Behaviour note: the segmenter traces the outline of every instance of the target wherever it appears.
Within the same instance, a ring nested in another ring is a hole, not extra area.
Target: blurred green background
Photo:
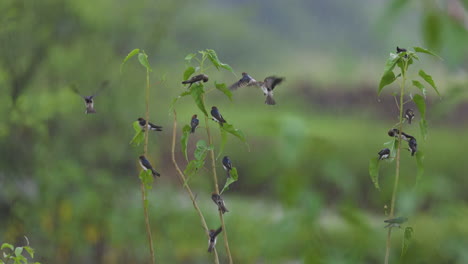
[[[225,216],[233,258],[236,263],[382,263],[385,250],[384,206],[389,205],[394,175],[394,163],[385,162],[381,168],[381,192],[375,189],[368,175],[368,163],[389,139],[386,133],[397,121],[397,111],[391,93],[397,89],[395,83],[378,98],[376,92],[386,58],[397,47],[421,46],[431,48],[443,57],[443,62],[423,55],[412,71],[413,76],[422,67],[434,77],[442,94],[441,98],[430,92],[427,115],[430,128],[427,141],[418,140],[420,149],[425,152],[425,174],[416,186],[416,161],[405,153],[395,214],[407,216],[415,234],[407,254],[400,258],[403,230],[394,229],[391,263],[468,263],[468,188],[466,159],[468,107],[466,88],[468,81],[468,1],[382,0],[254,1],[84,0],[1,0],[0,8],[0,241],[23,245],[26,235],[37,252],[36,259],[44,263],[147,263],[148,253],[139,186],[137,158],[142,149],[128,145],[133,135],[132,122],[144,114],[145,71],[135,59],[128,62],[120,74],[120,63],[133,48],[144,49],[154,69],[151,75],[150,120],[164,127],[164,132],[150,135],[149,158],[161,174],[150,193],[150,217],[157,259],[161,263],[211,263],[205,235],[191,202],[179,183],[170,159],[172,115],[169,109],[172,98],[186,89],[181,85],[185,54],[208,48],[216,50],[221,61],[230,64],[238,76],[244,71],[260,80],[269,75],[286,76],[286,81],[275,90],[276,107],[266,106],[260,91],[236,90],[233,103],[217,92],[210,93],[207,106],[217,105],[226,119],[245,132],[250,145],[250,151],[235,138],[230,138],[225,151],[238,169],[240,178],[223,197],[230,211]],[[209,197],[213,187],[208,170],[202,170],[190,182],[211,229],[220,226],[216,207]],[[82,99],[72,92],[68,85],[75,82],[83,94],[92,94],[103,80],[110,80],[110,87],[95,99],[97,115],[85,115]],[[192,114],[200,113],[189,97],[177,104],[179,128],[188,123]],[[215,81],[230,84],[239,79],[231,73],[211,70],[209,86]],[[193,152],[195,141],[205,137],[201,130],[190,139],[189,152]],[[217,246],[222,264],[227,262],[221,238]],[[218,159],[219,182],[224,183],[224,172]],[[416,124],[406,129],[410,134],[420,135]],[[180,164],[185,166],[183,155],[178,153]]]

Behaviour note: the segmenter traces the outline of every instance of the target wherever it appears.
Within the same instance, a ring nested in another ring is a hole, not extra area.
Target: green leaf
[[[423,95],[425,99],[426,97],[427,91],[424,85],[418,81],[417,80],[413,80],[412,83],[414,86],[421,90],[421,91]]]
[[[148,55],[147,57],[146,53],[142,52],[138,54],[138,59],[141,65],[145,67],[147,70],[151,72],[152,70],[150,65],[148,61]]]
[[[183,75],[184,81],[189,79],[190,76],[195,72],[195,68],[191,66],[189,67],[185,70],[185,71]]]
[[[225,83],[221,83],[219,84],[215,82],[215,85],[216,89],[222,92],[228,97],[231,102],[232,100],[232,92],[227,88]]]
[[[141,127],[140,126],[138,121],[136,121],[133,123],[133,127],[135,131],[135,135],[134,136],[130,142],[129,144],[133,146],[137,146],[141,144],[144,140],[145,134]]]
[[[154,178],[152,174],[151,170],[142,170],[139,175],[139,177],[142,182],[147,190],[152,189],[152,185],[154,180]]]
[[[406,227],[405,229],[403,241],[402,246],[401,258],[402,257],[406,254],[407,251],[412,238],[414,231],[412,227]]]
[[[181,142],[182,152],[183,152],[186,159],[188,162],[187,148],[189,135],[191,130],[191,128],[189,125],[185,125],[182,130]]]
[[[212,147],[207,146],[206,142],[203,140],[199,140],[196,145],[196,150],[195,148],[194,155],[195,159],[190,161],[184,171],[184,174],[188,176],[187,177],[186,181],[184,182],[184,186],[188,183],[191,178],[198,170],[204,166],[205,161],[208,151],[212,149]]]
[[[32,259],[33,257],[34,259],[34,249],[28,246],[24,246],[24,249],[28,252]]]
[[[5,249],[6,248],[11,249],[9,250],[14,251],[14,246],[8,243],[3,243],[0,249],[1,250]]]
[[[22,255],[23,249],[23,247],[17,247],[14,252],[15,252],[15,254],[17,257]]]
[[[139,53],[140,51],[139,49],[135,49],[133,50],[129,53],[128,54],[125,58],[121,64],[120,68],[120,72],[122,72],[123,67],[126,62],[135,55]]]
[[[374,185],[376,189],[380,190],[379,181],[379,171],[380,163],[378,158],[377,157],[375,158],[371,158],[369,164],[369,174]]]
[[[421,115],[421,118],[424,119],[425,119],[426,113],[426,106],[425,101],[422,95],[416,94],[413,98],[413,100],[417,107]]]
[[[384,67],[384,72],[379,85],[378,96],[381,92],[384,87],[394,82],[396,78],[393,72],[393,70],[400,59],[399,55],[394,53],[390,53],[390,55],[386,62],[385,69]]]
[[[423,140],[426,140],[427,135],[427,131],[428,127],[427,122],[425,119],[421,119],[419,123],[420,129],[421,134],[423,138]]]
[[[420,181],[424,173],[424,158],[425,160],[424,152],[420,151],[417,151],[415,155],[416,155],[417,169],[416,185],[418,185],[419,181]]]
[[[186,54],[185,61],[188,63],[192,62],[190,61],[198,54],[193,53],[191,53],[187,55]]]
[[[203,140],[199,140],[196,145],[196,148],[194,152],[194,158],[197,160],[204,160],[206,157],[207,151],[212,149],[212,147],[208,147],[205,141]]]
[[[221,194],[226,190],[228,190],[230,185],[238,180],[238,173],[236,168],[234,166],[230,172],[230,177],[228,177],[224,186],[221,192],[219,193]]]
[[[428,83],[432,86],[439,96],[440,96],[440,94],[432,78],[433,77],[422,70],[419,71],[419,76],[421,77]]]
[[[219,70],[220,67],[230,71],[233,72],[233,69],[227,64],[221,63],[215,51],[211,49],[206,49],[205,53],[214,66]]]
[[[443,60],[440,56],[433,52],[427,49],[420,47],[413,47],[414,51],[418,53],[423,53],[431,55],[436,57],[440,59],[441,60]]]
[[[244,134],[241,130],[234,128],[234,126],[230,124],[224,123],[224,125],[219,127],[221,128],[221,129],[233,135],[239,139],[243,142],[246,142],[246,139]]]
[[[191,94],[196,104],[199,108],[205,115],[206,116],[208,116],[207,110],[206,110],[204,102],[204,88],[202,84],[198,83],[191,86]]]

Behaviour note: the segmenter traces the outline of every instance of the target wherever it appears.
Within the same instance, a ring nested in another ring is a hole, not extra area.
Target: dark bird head
[[[141,117],[139,117],[138,120],[140,122],[144,122],[146,120]]]
[[[399,134],[399,130],[395,128],[394,128],[390,130],[389,129],[388,134],[389,136],[394,137],[398,135]]]
[[[144,155],[140,155],[142,156],[139,156],[140,161],[141,160],[145,160],[146,159]]]
[[[84,99],[87,104],[93,103],[93,96],[86,96]]]
[[[195,115],[192,116],[192,119],[196,119],[197,117],[196,113]]]
[[[248,76],[248,73],[244,72],[242,72],[242,76]]]
[[[203,82],[207,82],[209,79],[207,75],[203,74],[202,77]]]
[[[218,111],[217,107],[216,106],[212,106],[212,110]]]

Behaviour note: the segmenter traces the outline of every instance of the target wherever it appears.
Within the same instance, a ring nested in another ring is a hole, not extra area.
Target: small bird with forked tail
[[[415,138],[414,137],[410,139],[408,143],[409,147],[409,149],[411,152],[411,156],[415,156],[414,155],[417,151],[417,142]]]
[[[223,126],[223,123],[226,123],[225,119],[223,117],[220,113],[217,107],[216,106],[212,106],[211,114],[213,118],[213,120],[217,122],[222,126]]]
[[[147,127],[149,130],[156,131],[162,131],[162,128],[164,127],[156,125],[150,122],[146,122],[146,120],[145,119],[140,117],[138,120],[140,126],[144,131]]]
[[[139,162],[141,167],[146,171],[146,170],[150,170],[152,173],[153,177],[158,176],[160,176],[160,174],[154,169],[150,163],[146,158],[144,155],[140,155],[142,156],[139,156]]]
[[[106,80],[101,83],[101,87],[92,95],[88,96],[85,96],[81,95],[76,86],[77,85],[72,84],[71,87],[72,90],[77,94],[83,98],[85,103],[86,108],[85,113],[88,114],[92,114],[96,113],[96,110],[94,108],[94,99],[104,88],[108,86],[109,81]]]
[[[226,207],[223,199],[220,195],[214,192],[213,192],[211,197],[214,202],[218,207],[219,211],[223,214],[226,212],[230,212],[229,211]]]
[[[190,126],[191,124],[191,132],[189,133],[195,133],[195,131],[199,124],[199,119],[197,119],[197,115],[196,114],[192,116]]]
[[[221,233],[222,229],[222,226],[217,229],[218,230],[213,230],[213,229],[209,231],[209,238],[208,245],[209,243],[208,252],[210,252],[211,253],[215,247],[216,245],[217,240],[217,236]]]
[[[260,87],[266,97],[266,99],[265,103],[269,105],[274,105],[277,103],[276,102],[273,98],[273,91],[277,85],[278,85],[285,79],[274,76],[270,76],[266,78],[265,78],[263,82],[259,81],[257,81],[245,72],[241,74],[243,77],[238,81],[230,86],[230,90],[235,90],[239,88],[249,86],[253,86]]]
[[[408,123],[411,124],[413,119],[414,119],[414,115],[415,117],[413,110],[411,109],[407,109],[405,112],[405,119],[408,120]]]
[[[229,157],[228,156],[224,156],[222,161],[223,167],[227,172],[227,177],[230,177],[230,172],[232,169],[232,163]]]
[[[381,160],[389,158],[390,154],[390,149],[386,148],[382,149],[378,154],[379,156],[379,160]]]
[[[207,75],[203,74],[199,74],[199,75],[194,76],[187,80],[182,82],[182,84],[189,84],[188,88],[186,89],[189,89],[192,85],[194,83],[203,81],[204,83],[208,81],[209,79]]]

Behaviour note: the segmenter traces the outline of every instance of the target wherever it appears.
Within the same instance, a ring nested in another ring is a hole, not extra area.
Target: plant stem
[[[209,229],[206,222],[204,217],[198,205],[191,189],[186,181],[186,177],[185,176],[178,165],[175,158],[175,144],[176,140],[177,120],[177,115],[175,109],[174,112],[174,118],[172,138],[172,147],[171,151],[172,161],[175,167],[182,185],[188,193],[193,205],[199,216],[203,227],[208,238],[209,238]],[[214,259],[216,264],[219,264],[219,260],[217,252],[215,247],[214,252]]]
[[[227,232],[224,221],[223,215],[221,211],[219,211],[219,215],[221,222],[223,231],[224,243],[226,250],[227,255],[229,259],[229,263],[231,264],[233,263],[231,254],[228,241],[228,237]],[[211,148],[210,152],[211,160],[211,165],[213,177],[215,188],[215,192],[219,194],[219,189],[217,177],[215,159],[214,148]],[[213,142],[208,122],[208,116],[205,116],[205,125],[207,133],[209,146],[213,146]]]
[[[400,87],[400,93],[399,116],[399,126],[398,145],[396,159],[396,169],[394,186],[392,194],[389,219],[394,217],[395,205],[396,196],[397,192],[400,173],[400,164],[401,146],[402,140],[401,135],[403,127],[403,107],[404,103],[403,103],[405,88],[407,66],[407,62],[405,59],[404,66],[402,72],[402,81]],[[386,248],[385,260],[384,264],[388,264],[390,252],[391,244],[391,235],[392,227],[389,227],[387,235]]]
[[[146,192],[146,188],[143,182],[141,182],[141,187],[143,206],[145,221],[146,230],[147,234],[150,251],[151,259],[151,264],[155,264],[155,256],[152,237],[151,227],[149,221],[148,204]],[[146,102],[146,112],[145,116],[146,120],[146,124],[148,125],[149,119],[149,92],[150,88],[149,75],[149,71],[147,68],[146,75],[146,94],[145,98]],[[147,155],[148,143],[148,134],[149,130],[147,127],[145,130],[144,154],[145,156]]]

